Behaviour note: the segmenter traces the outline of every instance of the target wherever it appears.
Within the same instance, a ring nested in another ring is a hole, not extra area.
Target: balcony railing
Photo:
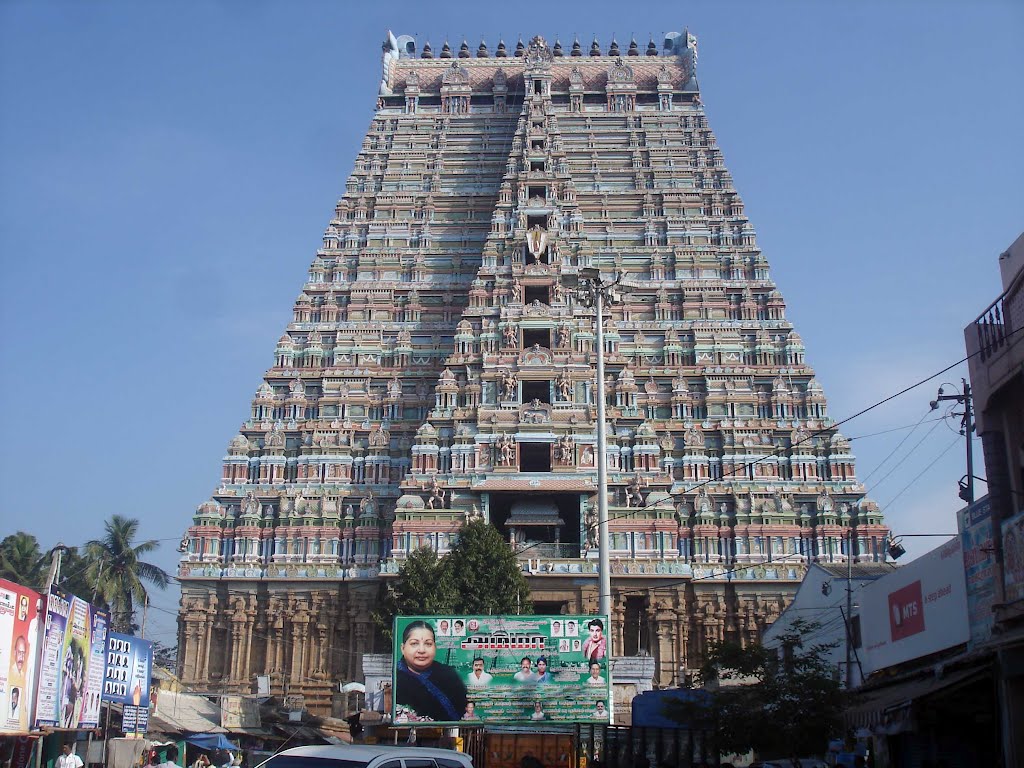
[[[973,322],[976,330],[980,360],[986,361],[1001,350],[1005,346],[1007,337],[1013,333],[1012,318],[1007,316],[1006,311],[1008,307],[1008,292],[1004,292]]]
[[[546,542],[528,542],[516,545],[515,550],[516,556],[521,559],[546,558],[557,559],[580,558],[581,547],[577,544]]]

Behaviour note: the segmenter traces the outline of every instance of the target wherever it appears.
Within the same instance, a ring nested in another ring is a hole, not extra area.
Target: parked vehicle
[[[470,755],[446,749],[374,745],[344,745],[340,746],[307,746],[288,749],[272,756],[256,768],[474,768]]]

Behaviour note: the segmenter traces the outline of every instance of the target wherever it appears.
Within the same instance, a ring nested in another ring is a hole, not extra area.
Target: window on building
[[[543,403],[550,403],[551,399],[550,392],[550,382],[546,380],[540,381],[523,381],[521,385],[522,399],[524,403],[529,403],[536,399]]]
[[[547,443],[525,442],[520,444],[520,470],[523,472],[551,472],[551,460],[550,445]]]
[[[522,328],[523,348],[528,349],[532,347],[536,344],[545,348],[550,348],[551,342],[550,329],[542,328]]]
[[[547,286],[531,286],[525,286],[525,303],[529,304],[536,300],[546,304],[549,303],[549,291]]]

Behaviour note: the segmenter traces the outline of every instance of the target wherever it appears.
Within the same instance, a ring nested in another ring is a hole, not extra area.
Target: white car
[[[468,754],[444,749],[395,746],[360,745],[338,746],[309,746],[292,748],[276,754],[260,764],[257,768],[473,768],[472,759]]]

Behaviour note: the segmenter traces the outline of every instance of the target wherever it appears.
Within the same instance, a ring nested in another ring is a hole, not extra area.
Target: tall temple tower
[[[596,267],[621,290],[605,324],[613,647],[621,668],[647,669],[620,697],[647,685],[678,685],[714,640],[754,641],[790,601],[809,561],[884,560],[888,529],[856,478],[848,442],[832,426],[824,396],[792,326],[706,118],[696,78],[697,39],[685,32],[666,34],[662,45],[561,46],[536,37],[527,45],[432,50],[407,35],[385,41],[377,111],[267,373],[223,462],[222,483],[195,514],[181,562],[180,669],[185,683],[222,691],[249,691],[255,674],[268,674],[275,692],[303,693],[311,710],[328,713],[337,683],[361,679],[362,654],[386,649],[370,616],[383,585],[420,546],[447,552],[463,522],[480,516],[499,529],[523,561],[538,612],[597,612],[595,332],[593,310],[578,301],[575,285],[582,268]]]

